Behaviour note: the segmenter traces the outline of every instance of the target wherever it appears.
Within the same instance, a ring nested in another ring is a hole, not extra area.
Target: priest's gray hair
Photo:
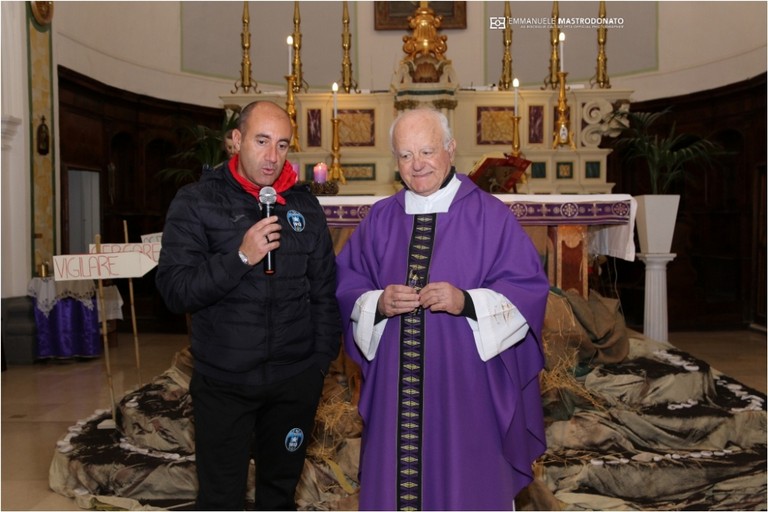
[[[390,128],[389,134],[391,151],[395,154],[395,150],[393,140],[394,131],[398,123],[405,117],[418,114],[424,114],[438,121],[443,133],[443,145],[444,149],[448,149],[448,147],[453,138],[447,117],[440,111],[429,107],[425,107],[411,110],[407,110],[399,114],[393,122]]]

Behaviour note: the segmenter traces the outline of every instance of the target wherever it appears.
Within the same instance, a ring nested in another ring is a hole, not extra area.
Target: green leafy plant
[[[156,174],[156,178],[162,181],[174,181],[177,186],[198,180],[204,168],[212,168],[225,160],[227,156],[224,146],[224,139],[229,131],[237,127],[237,115],[226,115],[220,129],[213,129],[203,125],[195,124],[188,124],[180,126],[182,144],[185,149],[172,156],[173,160],[183,163],[193,161],[200,165],[194,168],[176,167],[171,167],[163,169]]]
[[[624,161],[641,160],[645,163],[648,172],[652,194],[663,194],[668,192],[670,186],[686,176],[686,165],[695,163],[711,166],[716,163],[718,156],[728,154],[716,143],[696,135],[676,132],[676,123],[672,124],[667,134],[661,134],[656,130],[655,123],[670,112],[670,108],[657,112],[635,112],[620,110],[613,113],[607,121],[610,126],[609,130],[615,130],[618,126],[618,134],[613,144],[614,149],[623,151]]]

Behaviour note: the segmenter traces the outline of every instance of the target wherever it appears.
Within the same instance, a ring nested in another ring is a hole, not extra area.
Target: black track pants
[[[263,386],[250,386],[226,383],[195,373],[189,386],[193,401],[195,423],[196,461],[199,488],[197,503],[197,510],[244,510],[249,461],[253,449],[256,460],[256,510],[295,510],[295,489],[302,472],[307,447],[311,437],[315,415],[323,384],[323,376],[319,369],[314,366],[300,374],[275,384]]]

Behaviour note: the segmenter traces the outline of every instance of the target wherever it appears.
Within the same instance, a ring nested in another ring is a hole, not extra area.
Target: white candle
[[[565,34],[561,31],[559,35],[560,57],[560,72],[564,72],[564,48]]]
[[[516,77],[513,81],[514,93],[515,93],[514,98],[514,108],[515,116],[519,116],[518,103],[518,95],[519,81]]]
[[[333,96],[333,117],[336,118],[338,117],[337,108],[337,97],[338,85],[335,81],[332,86]]]
[[[293,53],[293,37],[289,35],[286,40],[288,47],[288,75],[292,75]]]

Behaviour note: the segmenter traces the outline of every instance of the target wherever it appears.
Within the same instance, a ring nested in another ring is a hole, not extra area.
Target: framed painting
[[[418,7],[419,2],[403,1],[374,1],[374,30],[409,30],[408,17],[412,16]],[[427,4],[437,15],[442,16],[441,29],[467,29],[467,22],[466,1],[431,1]]]
[[[546,162],[532,162],[531,167],[531,178],[536,179],[547,179],[547,166]]]
[[[322,111],[321,109],[307,109],[307,146],[312,147],[320,147],[322,143],[321,115]]]
[[[529,110],[528,137],[528,144],[543,144],[544,140],[544,105],[530,105]]]
[[[339,127],[339,142],[340,146],[349,147],[362,147],[375,146],[375,109],[338,109]]]
[[[574,177],[573,171],[574,167],[573,162],[556,162],[556,179],[573,179]]]
[[[304,168],[304,173],[303,180],[307,182],[313,182],[314,180],[314,174],[313,169],[316,164],[312,163],[305,163]]]
[[[585,178],[594,179],[599,179],[601,176],[601,161],[587,161],[585,164]]]
[[[513,139],[514,111],[514,107],[486,107],[478,106],[476,112],[476,145],[511,144]]]
[[[345,178],[350,181],[375,181],[376,177],[376,163],[350,163],[342,165]]]

